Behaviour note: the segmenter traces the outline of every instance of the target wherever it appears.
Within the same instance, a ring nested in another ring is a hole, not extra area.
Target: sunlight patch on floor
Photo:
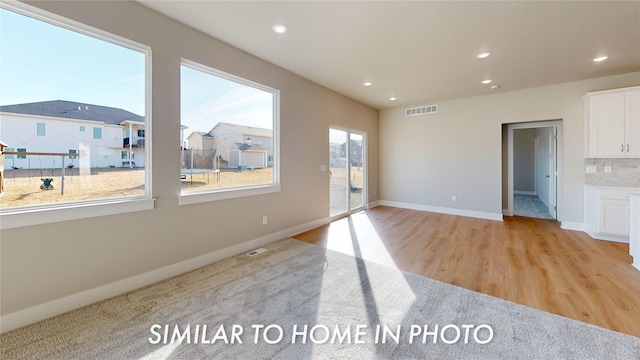
[[[364,324],[372,327],[378,324],[390,325],[401,322],[415,301],[416,297],[412,289],[406,281],[403,274],[397,267],[379,235],[364,211],[334,222],[330,224],[327,239],[327,248],[331,250],[354,256],[354,266],[361,266],[358,272],[360,279],[351,279],[359,282],[362,287],[362,298],[353,298],[353,302],[359,303],[362,307],[370,310],[368,314],[369,324]],[[380,264],[395,270],[392,274],[387,270],[380,274],[382,268],[369,266],[360,259]],[[378,303],[394,303],[393,309],[379,308]],[[389,292],[389,284],[394,284],[394,291]]]

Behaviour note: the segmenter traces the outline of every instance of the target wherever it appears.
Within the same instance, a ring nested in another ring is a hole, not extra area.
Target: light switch
[[[597,167],[594,165],[587,165],[586,168],[586,172],[589,173],[596,173],[597,171]]]
[[[607,173],[611,173],[612,169],[610,165],[605,165],[604,168],[604,172]]]

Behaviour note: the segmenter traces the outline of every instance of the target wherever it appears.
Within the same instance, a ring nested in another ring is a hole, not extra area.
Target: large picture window
[[[269,192],[278,185],[278,91],[256,83],[185,60],[181,67],[181,167],[182,195],[225,192],[224,198],[228,198],[231,191],[237,191],[237,197],[256,193],[242,191],[249,189],[271,188]]]
[[[67,204],[104,205],[106,200],[139,199],[150,199],[147,158],[144,133],[150,120],[147,116],[147,83],[150,51],[147,47],[31,7],[18,3],[3,4],[0,10],[0,95],[0,141],[17,149],[15,156],[7,159],[3,176],[5,192],[0,203],[0,212],[3,216],[3,226],[8,215],[25,214],[32,208],[58,210],[68,209]],[[121,157],[122,150],[131,155],[124,162]],[[135,137],[125,136],[125,131],[139,135]],[[135,167],[130,161],[135,153]],[[50,219],[50,214],[39,216]],[[85,128],[93,129],[85,133]]]

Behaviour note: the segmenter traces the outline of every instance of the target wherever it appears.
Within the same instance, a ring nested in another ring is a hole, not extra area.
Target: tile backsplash
[[[640,187],[640,159],[620,159],[598,158],[596,159],[585,159],[585,184],[589,185],[604,186],[635,187]],[[596,173],[586,173],[586,166],[596,166]],[[611,166],[611,173],[604,173],[605,166]]]

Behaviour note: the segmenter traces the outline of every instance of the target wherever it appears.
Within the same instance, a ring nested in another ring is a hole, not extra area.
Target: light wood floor
[[[294,238],[367,259],[393,265],[399,269],[553,313],[617,331],[640,337],[640,272],[632,267],[627,244],[594,240],[585,233],[560,229],[559,222],[518,217],[506,217],[504,222],[470,218],[380,206],[295,236]]]

